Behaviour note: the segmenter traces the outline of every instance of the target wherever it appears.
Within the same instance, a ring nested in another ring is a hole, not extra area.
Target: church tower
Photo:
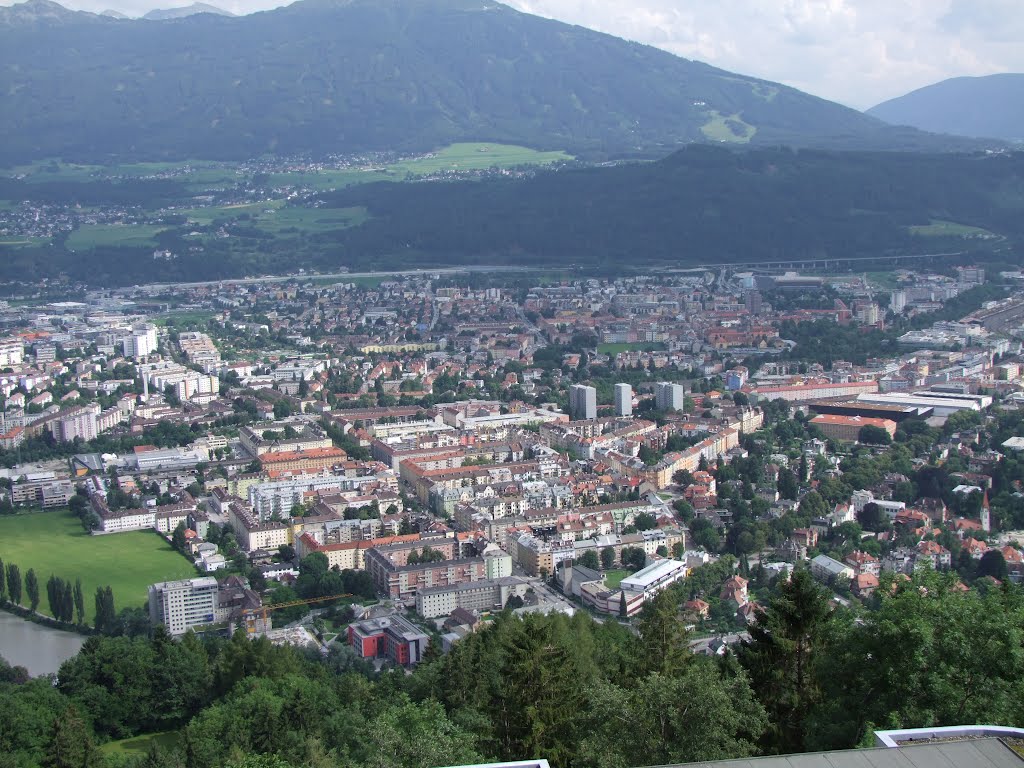
[[[987,490],[985,490],[980,513],[982,530],[988,534],[991,530],[991,520],[989,500]]]

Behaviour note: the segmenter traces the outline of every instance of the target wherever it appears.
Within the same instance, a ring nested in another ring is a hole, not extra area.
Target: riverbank
[[[64,631],[26,620],[15,614],[5,611],[0,611],[0,655],[12,665],[25,667],[31,676],[56,674],[63,663],[78,654],[87,637],[74,632]]]
[[[21,605],[14,604],[5,600],[0,602],[0,611],[16,616],[26,621],[51,629],[79,635],[86,637],[96,634],[95,630],[87,625],[70,624],[65,622],[60,622],[52,617]]]

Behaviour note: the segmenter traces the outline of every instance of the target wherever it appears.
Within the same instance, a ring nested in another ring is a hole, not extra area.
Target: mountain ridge
[[[872,107],[866,113],[895,125],[905,125],[932,132],[1024,142],[1024,73],[1002,73],[988,76],[951,78],[910,92]]]
[[[459,141],[490,141],[569,151],[598,158],[642,154],[659,156],[692,142],[900,149],[976,148],[976,144],[893,128],[872,117],[776,83],[729,72],[652,47],[520,12],[492,0],[381,0],[301,0],[283,8],[236,17],[197,13],[166,24],[119,20],[65,9],[50,0],[32,0],[0,10],[0,89],[8,118],[0,126],[0,164],[55,157],[100,163],[130,159],[246,159],[266,153],[319,155],[383,150],[424,151]]]
[[[206,13],[230,17],[237,15],[215,6],[201,2],[193,2],[191,5],[164,9],[154,9],[144,14],[141,18],[145,20],[166,20],[184,18],[195,14]]]

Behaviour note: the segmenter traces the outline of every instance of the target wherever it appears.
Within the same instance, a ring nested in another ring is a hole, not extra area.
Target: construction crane
[[[247,637],[257,634],[257,624],[266,627],[269,612],[276,610],[303,605],[309,605],[352,597],[350,593],[341,594],[304,599],[285,602],[276,604],[264,605],[258,608],[244,610],[241,615],[246,629]]]

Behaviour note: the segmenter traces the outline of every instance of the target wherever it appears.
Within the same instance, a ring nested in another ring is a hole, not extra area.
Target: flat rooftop
[[[998,738],[984,738],[916,744],[903,744],[897,748],[880,748],[799,754],[685,764],[685,768],[1024,768],[1024,759]]]

